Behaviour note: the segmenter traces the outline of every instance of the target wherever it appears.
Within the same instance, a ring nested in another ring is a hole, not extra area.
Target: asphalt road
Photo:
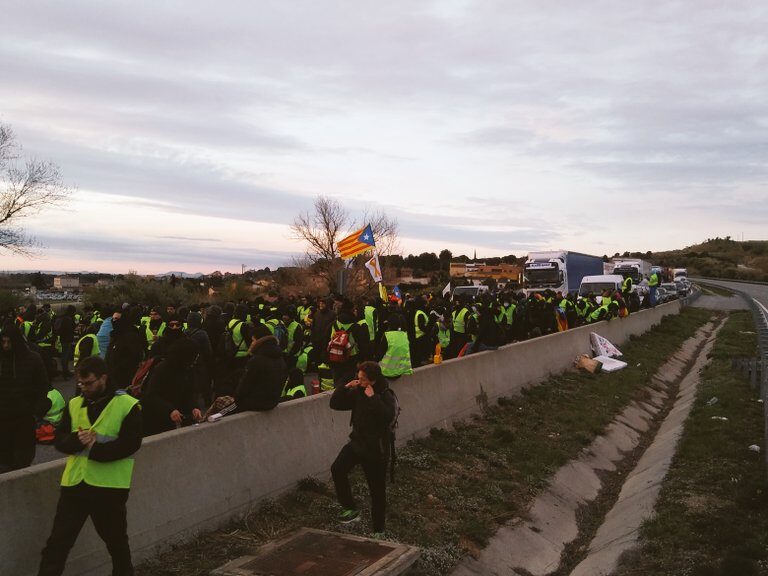
[[[752,284],[740,282],[735,282],[723,280],[714,280],[692,279],[692,281],[719,286],[744,292],[759,302],[763,307],[768,315],[768,285],[762,284]]]

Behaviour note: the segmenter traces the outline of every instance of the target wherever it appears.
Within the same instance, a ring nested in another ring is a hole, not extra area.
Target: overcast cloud
[[[765,238],[768,192],[768,5],[759,2],[653,1],[640,3],[544,1],[324,2],[30,2],[5,5],[0,43],[0,122],[11,125],[28,154],[52,160],[78,190],[69,208],[28,220],[26,226],[48,247],[39,261],[5,258],[2,268],[93,269],[120,271],[131,265],[148,272],[229,270],[286,264],[302,249],[286,228],[320,193],[340,199],[354,215],[381,208],[399,219],[404,253],[450,250],[491,256],[552,247],[598,253],[679,248],[719,235]]]

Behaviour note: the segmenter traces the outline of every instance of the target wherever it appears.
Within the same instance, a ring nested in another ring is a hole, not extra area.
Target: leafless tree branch
[[[62,204],[72,192],[64,183],[58,166],[51,162],[34,159],[28,159],[19,166],[19,154],[20,148],[10,127],[0,124],[0,248],[17,254],[34,255],[39,247],[36,242],[18,227],[18,221],[36,214],[45,209]]]

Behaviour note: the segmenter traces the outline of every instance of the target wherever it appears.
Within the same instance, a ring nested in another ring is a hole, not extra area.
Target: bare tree
[[[64,185],[58,166],[51,162],[32,159],[22,160],[20,156],[21,148],[17,143],[13,132],[9,126],[0,125],[0,248],[13,253],[28,255],[34,254],[37,245],[34,239],[26,234],[18,224],[20,220],[38,213],[43,209],[61,204],[71,194],[71,189]]]
[[[338,273],[344,266],[337,248],[337,243],[354,229],[370,224],[376,243],[376,252],[381,255],[389,254],[398,248],[398,225],[396,221],[380,211],[364,214],[361,221],[353,220],[338,200],[319,195],[315,200],[313,211],[300,214],[296,217],[291,228],[293,238],[302,241],[306,244],[305,255],[301,262],[326,283],[330,291],[334,292],[338,290]],[[366,278],[370,278],[364,264],[368,257],[362,256],[354,259],[349,267],[348,284],[352,291],[366,284]]]

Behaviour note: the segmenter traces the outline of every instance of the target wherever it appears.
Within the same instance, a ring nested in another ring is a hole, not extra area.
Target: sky
[[[379,210],[398,220],[402,254],[450,251],[487,257],[558,248],[596,254],[682,248],[715,236],[766,240],[768,231],[768,3],[736,0],[726,3],[707,0],[626,2],[412,0],[152,2],[30,1],[5,3],[0,41],[0,122],[11,127],[26,156],[55,162],[73,191],[67,204],[22,222],[42,246],[36,259],[0,254],[0,270],[27,269],[148,273],[229,271],[291,264],[305,247],[291,237],[290,224],[321,195],[337,199],[358,222],[364,213]]]

